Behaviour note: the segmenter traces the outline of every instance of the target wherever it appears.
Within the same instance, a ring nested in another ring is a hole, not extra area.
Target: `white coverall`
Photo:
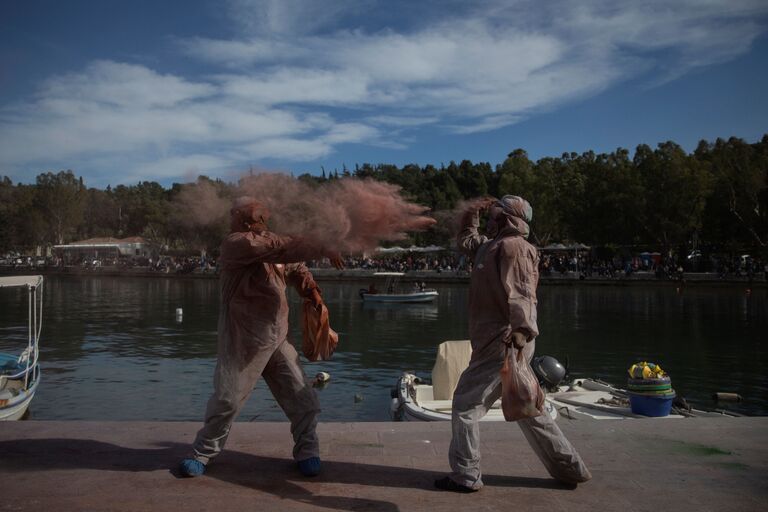
[[[316,431],[319,402],[314,388],[308,384],[295,349],[288,339],[288,306],[285,292],[286,282],[293,285],[302,297],[309,297],[316,284],[306,266],[299,262],[317,256],[317,250],[296,239],[276,235],[267,231],[258,232],[232,232],[221,245],[221,293],[218,326],[218,358],[214,376],[214,392],[208,402],[204,426],[198,433],[193,446],[195,459],[207,465],[223,448],[232,424],[251,393],[259,377],[263,376],[274,397],[289,419],[294,442],[293,457],[298,461],[319,456],[319,446]]]
[[[535,351],[535,337],[538,333],[536,310],[536,289],[538,282],[538,255],[536,249],[525,240],[529,231],[520,208],[519,216],[510,215],[508,210],[496,217],[499,233],[492,241],[478,233],[479,211],[466,212],[458,239],[458,246],[474,259],[469,296],[470,341],[473,350],[468,368],[462,373],[453,396],[452,431],[449,459],[452,471],[450,478],[456,483],[474,489],[481,489],[479,421],[501,396],[500,370],[504,362],[505,346],[503,340],[513,332],[522,332],[529,341],[523,352],[529,363]],[[529,443],[552,477],[569,484],[579,483],[590,479],[591,475],[579,455],[549,415],[545,413],[537,417],[517,422]]]

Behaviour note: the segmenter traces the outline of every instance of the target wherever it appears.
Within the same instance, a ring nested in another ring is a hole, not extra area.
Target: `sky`
[[[500,164],[513,149],[524,148],[532,159],[590,150],[604,152],[673,140],[691,152],[699,141],[736,136],[755,143],[768,131],[768,3],[763,0],[548,0],[461,0],[218,0],[98,0],[7,0],[0,3],[0,173],[17,182],[33,182],[38,173],[71,169],[90,186],[133,184],[147,179],[165,184],[190,181],[200,174],[232,181],[248,169],[318,174],[364,163],[437,165],[464,160]]]

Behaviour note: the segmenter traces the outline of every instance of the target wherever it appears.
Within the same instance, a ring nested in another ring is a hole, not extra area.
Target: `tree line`
[[[694,246],[723,253],[748,250],[765,255],[768,238],[768,133],[756,144],[736,138],[701,141],[691,154],[672,141],[658,144],[655,149],[644,144],[637,146],[633,155],[623,147],[609,153],[566,153],[533,161],[522,148],[512,151],[501,164],[463,162],[438,166],[364,164],[315,176],[306,172],[296,178],[319,188],[334,180],[349,177],[386,181],[400,186],[409,199],[429,207],[438,216],[459,207],[462,200],[485,195],[515,194],[528,198],[534,209],[532,240],[541,246],[556,242],[580,242],[599,247],[630,247],[681,252]],[[221,225],[199,228],[186,223],[175,201],[185,187],[213,186],[221,197],[234,196],[236,185],[202,176],[193,184],[173,184],[169,189],[150,181],[101,189],[86,186],[82,178],[69,171],[40,173],[33,184],[14,183],[7,177],[0,179],[0,255],[10,251],[23,251],[89,238],[143,236],[175,251],[215,250],[223,234]],[[449,244],[450,229],[439,227],[433,231],[413,235],[411,242]]]

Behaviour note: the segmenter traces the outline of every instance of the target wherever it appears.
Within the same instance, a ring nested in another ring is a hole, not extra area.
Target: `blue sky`
[[[462,1],[284,0],[174,1],[24,1],[0,2],[0,174],[27,183],[42,171],[72,169],[92,186],[154,180],[167,185],[203,174],[232,180],[249,168],[317,173],[359,163],[438,164],[465,159],[498,163],[519,146],[535,158],[589,150],[604,151],[673,139],[691,151],[700,139],[735,136],[754,142],[768,132],[768,6],[764,0],[640,0]]]

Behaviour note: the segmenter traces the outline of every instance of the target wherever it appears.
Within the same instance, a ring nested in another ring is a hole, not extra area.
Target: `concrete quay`
[[[446,423],[324,423],[318,427],[322,445],[323,473],[317,478],[303,478],[290,458],[292,444],[287,423],[235,423],[226,450],[202,478],[179,478],[174,471],[178,460],[185,455],[200,424],[187,422],[93,422],[25,421],[0,423],[0,511],[229,511],[484,511],[507,510],[548,511],[768,511],[768,418],[723,418],[619,420],[613,421],[558,420],[567,436],[578,448],[593,474],[593,480],[572,490],[550,479],[515,425],[504,423],[482,424],[482,445],[485,488],[476,494],[463,495],[435,490],[432,481],[446,472],[450,425]]]

